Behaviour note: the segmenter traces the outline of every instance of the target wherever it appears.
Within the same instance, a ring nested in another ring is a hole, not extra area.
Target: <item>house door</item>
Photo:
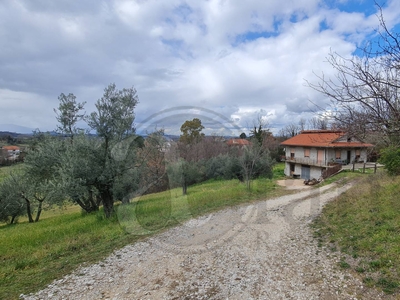
[[[351,151],[347,151],[347,164],[350,164],[351,162]]]
[[[317,155],[317,160],[318,164],[323,164],[324,160],[324,150],[318,150]]]
[[[290,176],[294,176],[293,175],[295,171],[295,164],[290,164]]]
[[[301,170],[301,178],[304,179],[311,179],[310,176],[310,166],[302,165]]]

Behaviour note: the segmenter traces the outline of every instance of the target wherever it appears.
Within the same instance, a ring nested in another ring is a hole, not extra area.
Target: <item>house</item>
[[[245,139],[231,139],[226,142],[228,146],[241,146],[241,147],[250,145],[251,143],[251,142]]]
[[[343,131],[333,130],[304,130],[299,134],[281,143],[285,150],[285,155],[284,159],[285,163],[285,175],[295,177],[306,179],[325,177],[332,172],[332,168],[340,169],[342,164],[347,164],[355,162],[367,162],[367,149],[374,145],[365,143],[350,135]]]
[[[3,146],[2,148],[2,152],[6,154],[6,159],[9,160],[15,160],[19,157],[20,153],[20,148],[17,146]]]

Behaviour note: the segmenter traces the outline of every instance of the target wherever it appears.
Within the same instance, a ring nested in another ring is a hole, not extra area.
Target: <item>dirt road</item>
[[[312,238],[308,224],[324,204],[349,188],[349,186],[337,188],[334,184],[317,189],[300,190],[295,194],[253,204],[232,208],[194,220],[138,243],[124,247],[100,263],[78,270],[73,274],[56,281],[47,288],[34,295],[21,296],[25,299],[383,299],[384,295],[363,286],[362,282],[351,274],[338,268],[337,263],[340,258],[317,246],[316,241]]]

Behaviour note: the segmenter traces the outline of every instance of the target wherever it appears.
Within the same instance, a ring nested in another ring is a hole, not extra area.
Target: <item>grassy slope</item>
[[[18,163],[10,166],[4,166],[0,167],[0,182],[12,172],[14,172],[20,170],[23,166],[23,164],[22,163]]]
[[[101,213],[89,215],[82,215],[73,208],[58,216],[54,216],[55,212],[44,212],[42,221],[33,224],[22,223],[11,226],[0,226],[0,299],[17,299],[19,294],[33,292],[44,287],[53,280],[71,272],[82,264],[95,262],[106,256],[116,249],[140,239],[145,234],[153,234],[187,219],[226,207],[259,199],[264,199],[277,196],[284,193],[283,189],[275,184],[275,180],[259,179],[252,182],[252,191],[248,192],[244,184],[240,184],[237,180],[225,181],[212,181],[189,187],[187,196],[182,197],[180,189],[141,197],[129,206],[119,206],[117,217],[112,220],[105,220]],[[278,164],[274,171],[274,179],[283,178],[283,164]]]
[[[333,251],[340,250],[344,255],[339,265],[344,268],[350,268],[359,274],[367,285],[380,287],[387,293],[399,293],[400,257],[400,203],[399,199],[400,189],[400,177],[389,177],[383,172],[362,179],[350,190],[331,203],[327,204],[322,213],[315,223],[315,236],[319,238],[320,244],[325,244]]]

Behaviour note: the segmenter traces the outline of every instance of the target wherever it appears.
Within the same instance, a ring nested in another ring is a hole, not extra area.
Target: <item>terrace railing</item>
[[[316,160],[308,158],[284,157],[282,157],[282,160],[285,161],[301,164],[306,165],[324,167],[328,167],[328,164],[323,160]]]

